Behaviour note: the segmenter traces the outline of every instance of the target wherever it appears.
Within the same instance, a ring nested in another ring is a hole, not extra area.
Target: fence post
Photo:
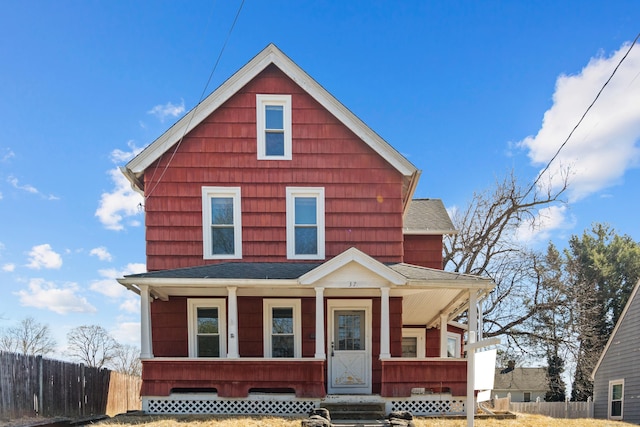
[[[44,386],[43,359],[42,355],[38,355],[36,361],[37,359],[38,371],[38,402],[37,413],[39,416],[43,416],[43,409],[44,405],[43,404]]]

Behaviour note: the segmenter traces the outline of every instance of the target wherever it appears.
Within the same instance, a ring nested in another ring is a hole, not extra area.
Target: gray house
[[[640,297],[636,298],[640,284],[640,280],[634,288],[624,309],[591,375],[594,382],[594,418],[621,420],[632,423],[640,424]]]
[[[504,369],[495,369],[494,386],[491,396],[499,398],[503,398],[510,394],[512,402],[532,402],[539,398],[543,401],[548,390],[547,369],[542,367],[511,367]]]

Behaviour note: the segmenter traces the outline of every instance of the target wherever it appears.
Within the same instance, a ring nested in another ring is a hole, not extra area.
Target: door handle
[[[332,342],[331,347],[331,357],[335,356],[334,355],[334,342]]]

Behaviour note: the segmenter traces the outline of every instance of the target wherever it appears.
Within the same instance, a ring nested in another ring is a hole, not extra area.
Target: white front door
[[[329,323],[328,340],[329,379],[328,392],[332,394],[371,394],[371,300],[328,300]]]

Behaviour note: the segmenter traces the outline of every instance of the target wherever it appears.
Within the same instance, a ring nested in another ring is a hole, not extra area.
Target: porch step
[[[337,421],[350,420],[383,420],[386,415],[384,403],[328,403],[321,403],[321,407],[326,409],[329,411],[332,422]]]

